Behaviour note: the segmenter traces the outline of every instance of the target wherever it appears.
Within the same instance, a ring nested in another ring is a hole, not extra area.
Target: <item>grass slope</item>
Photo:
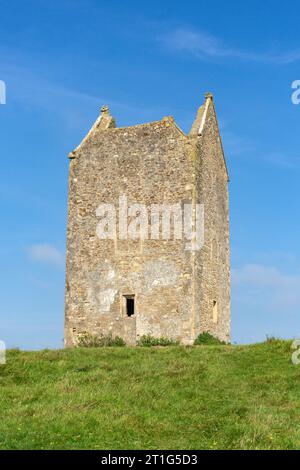
[[[0,366],[0,448],[8,449],[170,449],[300,449],[300,366],[294,366],[291,362],[290,342],[276,341],[250,346],[214,346],[147,348],[114,348],[59,350],[35,352],[8,351],[7,364]]]

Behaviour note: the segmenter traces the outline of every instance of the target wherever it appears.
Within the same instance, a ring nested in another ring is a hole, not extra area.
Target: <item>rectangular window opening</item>
[[[129,317],[133,316],[135,312],[135,300],[133,295],[129,296],[125,296],[126,306],[126,315]]]
[[[218,305],[216,300],[213,300],[213,321],[215,324],[218,323]]]

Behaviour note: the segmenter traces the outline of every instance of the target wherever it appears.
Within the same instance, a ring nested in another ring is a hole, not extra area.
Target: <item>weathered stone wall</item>
[[[170,117],[159,122],[126,128],[109,129],[95,132],[85,141],[70,163],[69,202],[65,336],[66,346],[74,344],[77,335],[85,331],[94,334],[104,333],[122,336],[130,345],[141,335],[165,336],[191,343],[191,294],[192,276],[191,253],[184,249],[185,240],[100,240],[96,235],[97,222],[96,209],[103,202],[119,206],[119,195],[127,195],[128,203],[161,204],[170,204],[191,199],[192,188],[190,178],[192,168],[189,139],[178,129]],[[128,317],[122,308],[123,296],[135,294],[136,315]]]
[[[205,215],[204,224],[205,228],[203,249],[195,253],[195,277],[197,286],[195,303],[196,307],[196,335],[203,331],[207,331],[226,342],[230,342],[230,271],[229,248],[229,220],[228,197],[228,175],[225,161],[214,107],[212,98],[208,95],[205,105],[207,107],[206,112],[205,124],[201,133],[195,139],[195,176],[196,196],[197,200],[204,204],[204,211]]]
[[[86,332],[94,335],[111,333],[123,337],[128,344],[135,344],[140,335],[166,336],[190,345],[200,331],[209,331],[228,342],[230,331],[229,279],[229,253],[227,175],[212,101],[208,108],[202,135],[197,132],[198,122],[194,123],[194,130],[191,136],[184,135],[175,124],[172,118],[165,118],[161,121],[125,128],[117,128],[106,108],[80,146],[70,155],[66,290],[65,327],[65,346],[75,345],[79,334]],[[112,203],[117,209],[121,195],[127,195],[129,205],[133,203],[142,203],[149,207],[153,204],[205,203],[205,247],[196,253],[185,249],[186,240],[121,240],[117,237],[113,240],[100,240],[95,233],[99,219],[95,213],[101,203]],[[135,295],[135,315],[128,317],[124,308],[126,295]],[[213,318],[213,301],[217,302],[218,318]],[[203,109],[197,119],[203,120]]]

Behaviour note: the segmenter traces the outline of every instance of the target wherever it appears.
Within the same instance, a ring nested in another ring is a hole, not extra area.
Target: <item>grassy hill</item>
[[[249,346],[209,346],[149,348],[99,348],[32,352],[8,351],[7,364],[0,366],[0,448],[5,449],[138,449],[300,449],[300,366],[292,365],[290,342],[275,341]]]

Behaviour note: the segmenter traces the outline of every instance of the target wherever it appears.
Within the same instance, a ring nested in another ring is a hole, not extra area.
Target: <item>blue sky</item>
[[[160,2],[73,0],[29,0],[25,2],[1,0],[0,61],[0,79],[5,81],[7,89],[7,105],[0,105],[0,137],[1,159],[0,188],[1,220],[0,243],[1,266],[0,275],[0,338],[10,347],[32,348],[61,347],[63,335],[64,265],[66,229],[68,154],[79,143],[98,115],[101,104],[108,104],[119,125],[128,125],[160,119],[166,115],[173,115],[183,130],[188,131],[206,91],[213,91],[230,175],[232,290],[232,340],[241,343],[263,340],[265,336],[300,337],[300,252],[299,188],[300,166],[299,141],[300,107],[291,103],[291,83],[300,78],[300,6],[295,3],[278,1],[218,1]]]

